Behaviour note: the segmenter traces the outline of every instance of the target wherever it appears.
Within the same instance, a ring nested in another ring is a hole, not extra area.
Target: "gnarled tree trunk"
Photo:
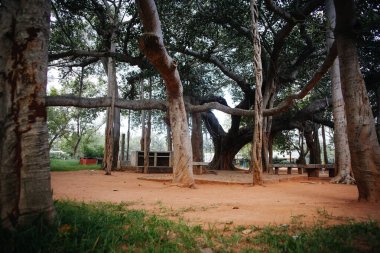
[[[177,64],[168,54],[164,46],[162,32],[159,18],[156,6],[153,0],[139,0],[137,3],[140,17],[142,21],[144,29],[144,33],[140,41],[140,47],[148,59],[160,73],[165,82],[168,98],[169,114],[172,133],[173,145],[173,183],[186,187],[193,187],[194,185],[192,166],[193,159],[187,119],[183,97],[183,88],[177,68]]]
[[[19,1],[11,0],[5,0],[1,2],[0,15],[0,155],[0,197],[1,227],[10,230],[19,227],[32,225],[36,219],[41,218],[48,223],[52,223],[55,212],[54,209],[50,182],[49,161],[48,132],[46,120],[47,114],[45,106],[45,101],[47,77],[47,55],[49,31],[50,1],[42,0]]]
[[[352,169],[356,180],[359,192],[359,200],[364,200],[374,202],[380,201],[380,146],[376,134],[375,124],[364,81],[360,72],[359,63],[355,40],[355,28],[356,26],[354,0],[334,0],[336,11],[336,28],[335,32],[339,59],[340,63],[340,73],[343,95],[345,103],[345,110],[347,118],[347,129],[349,146],[350,148]]]

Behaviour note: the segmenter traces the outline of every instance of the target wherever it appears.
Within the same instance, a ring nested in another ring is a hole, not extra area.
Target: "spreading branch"
[[[221,62],[218,58],[213,55],[198,52],[188,49],[177,49],[179,48],[173,50],[184,54],[189,55],[204,61],[205,62],[211,63],[215,65],[217,67],[227,76],[237,83],[237,84],[241,89],[244,93],[248,95],[253,93],[254,91],[251,87],[249,83],[246,81],[239,75],[233,72]]]
[[[68,51],[52,53],[49,53],[49,62],[56,60],[67,58],[69,58],[72,60],[82,57],[102,58],[107,57],[112,57],[116,59],[117,61],[129,63],[131,65],[136,66],[140,66],[146,63],[145,57],[141,55],[142,56],[133,57],[129,55],[123,53],[111,52],[103,52],[88,50],[70,50]]]

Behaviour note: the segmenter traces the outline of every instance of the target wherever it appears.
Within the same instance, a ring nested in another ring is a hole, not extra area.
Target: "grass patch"
[[[264,228],[239,226],[234,229],[217,229],[214,225],[205,230],[200,226],[188,226],[182,221],[178,222],[170,221],[165,218],[148,214],[144,211],[128,209],[128,205],[100,203],[87,204],[68,201],[59,201],[55,203],[57,214],[57,219],[54,226],[48,227],[38,223],[27,229],[11,233],[0,230],[0,252],[156,252],[199,252],[203,249],[209,248],[214,252],[380,252],[380,229],[377,223],[372,221],[357,223],[350,222],[346,224],[327,227],[318,225],[309,228],[298,223],[285,226],[269,226]]]
[[[50,162],[51,171],[69,171],[88,170],[94,170],[101,169],[101,165],[100,164],[92,165],[81,165],[78,160],[71,159],[69,160],[51,159]]]

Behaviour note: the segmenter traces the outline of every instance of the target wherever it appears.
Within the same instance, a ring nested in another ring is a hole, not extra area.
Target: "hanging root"
[[[348,174],[344,176],[340,175],[337,176],[330,181],[331,183],[342,184],[356,184],[356,182],[354,178]]]

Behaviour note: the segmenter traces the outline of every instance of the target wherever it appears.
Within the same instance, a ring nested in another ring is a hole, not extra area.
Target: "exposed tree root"
[[[330,181],[331,183],[342,184],[356,184],[356,180],[353,177],[348,174],[347,174],[343,176],[341,175],[339,175],[334,178]]]

